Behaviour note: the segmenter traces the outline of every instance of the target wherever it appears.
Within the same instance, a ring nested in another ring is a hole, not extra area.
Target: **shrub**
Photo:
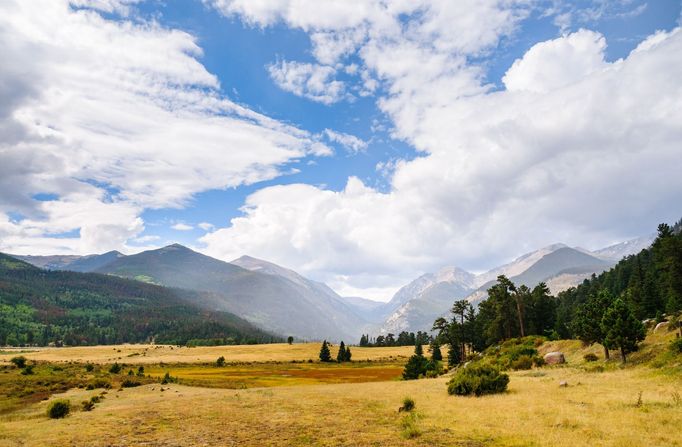
[[[34,374],[33,368],[35,367],[32,365],[27,365],[22,369],[21,374],[24,375],[30,375]]]
[[[122,368],[120,367],[122,366],[117,363],[115,363],[110,367],[109,372],[112,374],[118,374],[120,373]]]
[[[141,382],[131,379],[126,379],[122,382],[121,386],[124,388],[126,388],[137,387],[141,385]]]
[[[418,415],[414,412],[410,412],[402,418],[401,424],[403,429],[401,433],[404,438],[408,439],[412,439],[417,437],[421,435],[421,431],[417,423],[418,421]]]
[[[672,342],[670,346],[670,349],[675,353],[682,353],[682,338],[678,338]]]
[[[585,354],[583,357],[586,362],[594,362],[598,360],[598,356],[596,354],[592,353],[587,353],[589,354]]]
[[[512,360],[510,365],[511,369],[516,370],[527,370],[532,368],[533,364],[533,358],[528,355],[523,355],[514,360]]]
[[[16,356],[18,357],[14,357],[9,361],[12,363],[18,368],[24,368],[26,365],[26,358],[22,356]]]
[[[473,394],[477,396],[488,394],[500,393],[506,390],[509,380],[509,375],[500,372],[496,367],[480,364],[471,364],[466,367],[459,369],[448,384],[448,393],[452,395],[469,395]]]
[[[63,418],[69,414],[70,410],[70,403],[68,400],[60,399],[54,401],[48,406],[47,410],[47,414],[50,418],[54,419]]]
[[[85,367],[86,372],[92,372],[94,369],[94,365],[90,363],[87,363]]]
[[[161,384],[176,383],[177,383],[177,378],[170,375],[169,372],[166,372],[161,382]]]
[[[82,401],[81,406],[82,404],[82,410],[85,411],[90,411],[95,408],[95,403],[91,400],[89,401]]]
[[[90,390],[98,388],[103,388],[107,389],[111,388],[111,384],[108,380],[101,378],[96,378],[86,386],[86,390]]]
[[[403,404],[399,411],[404,411],[408,412],[412,411],[415,407],[416,405],[414,400],[410,397],[405,397],[403,400]]]
[[[223,367],[225,364],[225,358],[224,356],[220,356],[216,361],[216,366],[221,367]]]
[[[145,373],[144,366],[140,366],[138,367],[137,376],[141,377],[144,376],[144,371]]]

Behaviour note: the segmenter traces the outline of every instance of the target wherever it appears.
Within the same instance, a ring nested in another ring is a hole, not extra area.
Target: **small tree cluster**
[[[352,353],[351,355],[350,347],[346,347],[343,341],[341,341],[337,355],[337,362],[341,363],[343,362],[347,362],[351,361]]]

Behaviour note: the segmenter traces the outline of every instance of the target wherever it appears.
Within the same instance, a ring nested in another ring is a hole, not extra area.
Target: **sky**
[[[341,294],[382,300],[419,275],[451,264],[472,271],[488,270],[526,252],[557,242],[593,249],[652,233],[659,222],[674,222],[682,218],[682,41],[680,0],[591,0],[564,2],[556,0],[176,0],[4,0],[0,8],[0,251],[16,254],[88,254],[116,250],[133,253],[178,242],[227,262],[245,254],[275,262],[329,285]]]

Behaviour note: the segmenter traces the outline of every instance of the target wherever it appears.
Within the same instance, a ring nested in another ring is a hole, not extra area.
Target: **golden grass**
[[[480,398],[447,396],[445,378],[404,382],[386,382],[238,390],[211,389],[176,385],[164,386],[152,385],[112,392],[91,412],[77,412],[63,420],[49,420],[44,415],[47,402],[36,404],[0,422],[0,446],[51,446],[74,445],[109,446],[144,445],[167,446],[191,445],[298,446],[308,445],[331,446],[351,445],[360,446],[453,446],[682,446],[682,409],[672,396],[682,388],[682,381],[643,369],[627,369],[592,375],[573,368],[557,368],[539,371],[513,373],[508,393]],[[403,434],[403,415],[396,411],[408,394],[416,400],[418,438],[406,439]],[[59,396],[79,403],[97,392],[77,390]],[[560,379],[569,381],[567,389],[558,387]],[[641,390],[642,405],[636,405]]]
[[[31,352],[22,353],[27,359],[54,362],[107,363],[146,364],[163,363],[204,363],[215,362],[218,357],[224,356],[227,363],[246,362],[281,362],[318,360],[320,343],[301,343],[292,345],[282,344],[195,347],[194,348],[162,345],[134,345],[130,344],[107,346],[53,348],[31,348]],[[351,346],[353,360],[379,361],[384,360],[405,359],[413,353],[414,346],[395,347],[365,348]],[[0,363],[7,362],[17,354],[11,349],[6,348],[0,355]],[[337,346],[332,346],[332,355],[336,354]]]
[[[184,364],[162,365],[151,365],[145,368],[145,373],[157,378],[161,378],[167,373],[180,379],[181,383],[194,386],[240,389],[248,388],[343,383],[356,383],[395,380],[401,377],[404,361],[400,362],[354,362],[341,364],[307,363],[296,364],[284,363],[260,363],[237,365],[229,365],[224,367]]]
[[[64,420],[50,420],[44,415],[48,402],[31,403],[22,409],[0,417],[0,446],[126,446],[130,445],[177,446],[199,445],[206,446],[531,446],[581,447],[682,446],[682,371],[679,366],[680,356],[666,357],[671,334],[650,335],[639,352],[631,356],[632,365],[622,368],[617,361],[585,363],[581,357],[588,352],[601,353],[599,347],[584,347],[576,341],[547,342],[539,351],[563,350],[569,363],[564,366],[512,372],[508,393],[477,398],[449,396],[445,390],[448,377],[410,381],[393,381],[240,389],[227,389],[180,385],[150,385],[110,392],[91,412],[76,411]],[[212,386],[227,386],[233,378],[251,380],[250,385],[282,385],[367,378],[380,369],[394,367],[396,362],[341,365],[274,363],[235,364],[222,368],[199,364],[165,365],[175,375],[185,374],[185,383],[200,382]],[[302,359],[317,346],[294,345],[295,351],[287,351],[287,345],[261,345],[262,352],[240,350],[246,347],[229,347],[256,362],[278,355],[278,361]],[[76,405],[100,392],[74,389],[49,399],[68,398]],[[408,416],[397,411],[406,395],[416,400],[416,416]],[[663,358],[670,360],[662,369],[647,367]],[[89,361],[99,359],[96,348],[90,348]],[[161,373],[163,369],[149,364],[146,372]],[[594,365],[605,366],[605,372],[594,372]],[[221,352],[209,350],[211,361]],[[559,387],[560,381],[568,381],[568,387]]]

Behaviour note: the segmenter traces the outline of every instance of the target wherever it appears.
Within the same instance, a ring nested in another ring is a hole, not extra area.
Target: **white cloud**
[[[218,80],[198,61],[201,51],[192,35],[163,27],[154,22],[107,20],[98,11],[126,13],[134,2],[122,0],[77,1],[73,9],[66,0],[6,1],[0,3],[0,45],[5,63],[0,66],[0,220],[5,222],[0,231],[0,250],[16,252],[54,251],[88,253],[122,247],[145,228],[140,215],[146,208],[181,207],[196,193],[211,189],[227,188],[272,178],[290,170],[285,164],[309,155],[326,155],[332,151],[306,132],[254,112],[220,96]],[[53,200],[42,202],[31,198],[38,193],[54,194]],[[20,213],[23,219],[8,219],[8,213]]]
[[[283,60],[268,66],[268,70],[271,77],[276,83],[282,89],[303,97],[328,105],[338,101],[344,96],[344,83],[334,79],[335,71],[332,67],[313,64],[294,62],[288,62]]]
[[[179,222],[171,226],[171,229],[178,231],[189,231],[194,229],[195,228],[191,225]]]
[[[202,222],[196,225],[196,226],[203,230],[208,231],[212,230],[216,227],[212,224],[207,222]]]
[[[337,143],[343,146],[349,152],[355,154],[366,150],[368,145],[367,142],[364,141],[355,136],[331,130],[332,129],[324,129],[324,135],[332,142]]]
[[[516,60],[504,76],[503,81],[507,89],[511,91],[525,90],[534,92],[543,93],[581,80],[596,71],[603,69],[607,66],[604,57],[606,42],[601,34],[586,30],[581,30],[575,33],[552,40],[536,44],[520,59]]]
[[[363,57],[389,86],[389,93],[379,103],[395,125],[395,133],[422,151],[424,156],[395,164],[389,192],[374,190],[352,177],[343,191],[335,192],[304,185],[277,186],[260,190],[247,199],[244,216],[233,219],[229,227],[216,230],[202,238],[209,254],[228,259],[245,252],[288,265],[345,290],[397,287],[420,272],[433,271],[445,264],[458,264],[471,269],[482,269],[529,250],[557,241],[595,248],[605,241],[647,233],[660,221],[679,220],[678,195],[682,188],[680,142],[682,135],[682,90],[678,87],[682,74],[682,30],[667,33],[659,33],[647,39],[625,59],[610,63],[603,61],[604,38],[586,30],[533,46],[509,71],[507,91],[490,91],[481,85],[474,66],[428,52],[411,45],[365,48]],[[388,60],[421,60],[424,66],[388,64]],[[579,68],[571,71],[565,65],[567,59]]]

